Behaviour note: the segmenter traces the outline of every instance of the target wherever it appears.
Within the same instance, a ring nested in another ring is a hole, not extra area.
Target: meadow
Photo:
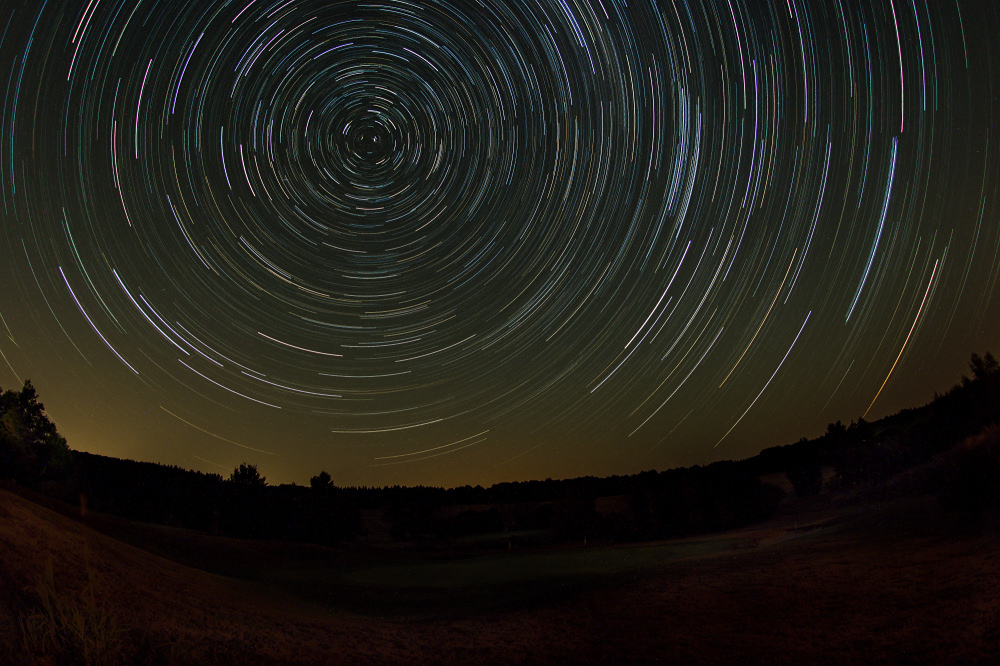
[[[0,599],[10,622],[1,623],[2,661],[10,663],[296,663],[716,663],[995,663],[1000,656],[1000,521],[996,512],[967,513],[946,509],[932,496],[869,503],[803,502],[762,525],[721,534],[627,545],[566,544],[538,549],[484,552],[458,544],[448,551],[417,544],[331,547],[229,539],[74,510],[11,488],[0,490]]]

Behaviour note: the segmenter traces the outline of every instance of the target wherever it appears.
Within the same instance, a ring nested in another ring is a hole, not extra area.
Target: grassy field
[[[400,546],[332,548],[233,540],[91,514],[79,521],[70,507],[47,507],[0,489],[0,663],[184,663],[776,663],[1000,663],[1000,527],[994,514],[967,515],[945,512],[933,499],[801,511],[750,530],[703,537],[626,546],[569,546],[539,550],[484,553],[460,546],[451,551]]]

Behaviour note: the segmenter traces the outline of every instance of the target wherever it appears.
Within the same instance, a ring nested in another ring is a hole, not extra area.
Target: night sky
[[[877,417],[926,402],[958,381],[971,351],[1000,350],[1000,186],[998,112],[1000,11],[993,0],[371,0],[7,0],[0,9],[0,386],[13,389],[29,377],[71,448],[225,474],[242,461],[257,463],[270,482],[304,482],[324,468],[338,485],[429,484],[450,486],[536,478],[619,474],[751,456],[763,448],[821,434],[830,421]]]

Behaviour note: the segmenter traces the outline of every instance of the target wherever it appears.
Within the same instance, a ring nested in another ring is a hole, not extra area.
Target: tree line
[[[389,523],[394,539],[445,538],[499,532],[543,532],[548,540],[583,539],[621,541],[681,536],[737,528],[772,517],[785,492],[761,477],[784,474],[801,499],[824,492],[823,470],[833,470],[825,489],[869,487],[936,457],[1000,418],[1000,366],[990,353],[970,357],[971,376],[923,407],[905,410],[875,422],[830,423],[822,437],[767,449],[750,459],[620,476],[498,483],[490,487],[337,487],[326,470],[313,477],[308,485],[270,485],[255,465],[243,463],[227,477],[71,450],[47,415],[31,383],[0,393],[0,476],[61,500],[131,519],[245,538],[289,540],[332,545],[364,535],[362,513],[377,514]],[[987,455],[988,464],[952,474],[950,495],[973,507],[999,501],[989,475],[997,460]],[[617,497],[617,510],[598,511],[597,498]]]

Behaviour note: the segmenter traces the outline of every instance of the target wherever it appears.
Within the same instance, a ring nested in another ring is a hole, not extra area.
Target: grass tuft
[[[57,663],[75,666],[113,666],[126,663],[124,634],[117,617],[98,603],[96,595],[96,585],[93,571],[88,567],[88,581],[82,590],[76,594],[56,589],[52,560],[48,560],[36,590],[38,603],[36,609],[23,615],[20,619],[23,652],[29,664]]]

